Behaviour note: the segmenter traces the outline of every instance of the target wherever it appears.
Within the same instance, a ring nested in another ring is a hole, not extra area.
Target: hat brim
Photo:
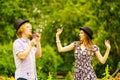
[[[29,20],[24,20],[19,26],[17,30],[21,27],[20,26],[27,22],[29,22]]]
[[[19,27],[23,24],[27,22],[29,22],[29,20],[25,20],[25,21],[21,23]]]

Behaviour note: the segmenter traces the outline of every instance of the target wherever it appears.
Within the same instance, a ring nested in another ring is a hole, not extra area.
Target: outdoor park
[[[99,80],[120,80],[120,8],[120,0],[0,0],[0,80],[14,80],[15,70],[16,69],[14,60],[13,51],[13,43],[16,38],[16,32],[14,28],[14,22],[19,18],[21,18],[25,20],[29,20],[32,25],[33,29],[34,32],[38,32],[41,36],[42,57],[37,59],[36,60],[36,64],[37,74],[38,80],[73,80],[74,76],[74,68],[75,64],[74,51],[71,51],[62,53],[58,52],[57,46],[56,43],[56,31],[59,27],[63,29],[63,31],[60,37],[62,46],[65,46],[75,41],[79,41],[79,28],[85,26],[89,26],[94,32],[93,38],[93,42],[98,46],[99,46],[101,54],[104,55],[106,48],[104,41],[106,39],[110,40],[110,42],[111,48],[110,53],[105,64],[101,64],[94,55],[93,59],[91,63],[98,79]]]

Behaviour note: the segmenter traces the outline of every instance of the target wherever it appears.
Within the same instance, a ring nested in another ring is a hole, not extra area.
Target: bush
[[[56,76],[57,66],[61,64],[62,62],[62,60],[58,54],[57,56],[57,52],[56,54],[54,50],[51,46],[47,45],[43,48],[42,49],[42,57],[41,58],[37,60],[37,67],[38,79],[41,80],[47,80],[48,75],[49,77],[49,72],[51,74],[54,79]]]
[[[15,67],[14,62],[13,54],[12,49],[12,42],[10,42],[10,43],[6,45],[7,44],[1,45],[0,46],[1,47],[0,54],[1,52],[0,57],[0,75],[9,76],[13,76],[14,74]]]

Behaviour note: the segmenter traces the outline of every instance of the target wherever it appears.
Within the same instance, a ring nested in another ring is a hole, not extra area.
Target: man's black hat
[[[16,31],[19,29],[21,25],[27,22],[29,22],[29,20],[17,19],[19,20],[16,20],[14,24],[14,29],[15,27]]]

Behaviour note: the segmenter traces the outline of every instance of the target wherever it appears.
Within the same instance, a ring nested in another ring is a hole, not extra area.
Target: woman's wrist
[[[60,43],[60,40],[56,40],[56,43]]]
[[[110,48],[106,48],[109,50],[110,52]]]
[[[61,35],[57,35],[56,33],[56,37],[59,37]]]
[[[56,43],[60,43],[59,35],[56,35]]]

